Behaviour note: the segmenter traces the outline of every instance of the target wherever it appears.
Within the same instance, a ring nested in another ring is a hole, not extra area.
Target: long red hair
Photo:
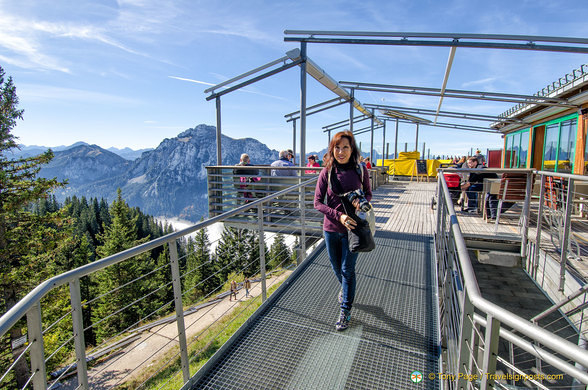
[[[352,149],[350,158],[350,162],[352,162],[355,166],[359,160],[359,151],[356,144],[354,137],[351,131],[347,130],[336,133],[331,140],[326,154],[323,157],[326,169],[329,170],[331,169],[335,161],[334,152],[335,147],[344,137],[348,140],[350,145]]]

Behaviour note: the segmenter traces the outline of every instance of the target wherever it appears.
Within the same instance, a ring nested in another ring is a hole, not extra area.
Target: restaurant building
[[[501,117],[520,120],[519,122],[506,125],[497,122],[493,127],[504,133],[504,142],[502,158],[502,168],[533,168],[538,170],[585,175],[588,174],[588,145],[586,141],[588,122],[588,64],[584,64],[570,73],[558,79],[535,94],[546,98],[545,104],[539,103],[521,103],[502,114]]]

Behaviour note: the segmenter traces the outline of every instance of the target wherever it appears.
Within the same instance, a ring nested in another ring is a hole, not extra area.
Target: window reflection
[[[521,168],[526,168],[527,164],[528,157],[529,137],[529,132],[528,130],[526,131],[521,133],[521,137],[519,151],[519,163],[518,167]]]
[[[550,171],[555,171],[556,162],[557,156],[557,146],[559,135],[559,123],[555,123],[547,126],[545,130],[544,147],[543,166],[543,170]]]
[[[574,130],[575,126],[575,119],[562,122],[560,129],[560,137],[557,170],[559,172],[568,173],[572,173],[572,168],[574,153],[575,134]]]

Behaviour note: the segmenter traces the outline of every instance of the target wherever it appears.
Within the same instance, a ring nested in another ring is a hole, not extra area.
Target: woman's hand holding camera
[[[343,226],[349,230],[351,230],[356,227],[356,223],[354,219],[349,216],[345,214],[342,214],[340,218],[340,221]]]

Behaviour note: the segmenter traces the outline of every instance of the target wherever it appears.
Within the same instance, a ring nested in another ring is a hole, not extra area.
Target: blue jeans
[[[476,209],[478,205],[478,193],[482,190],[483,186],[484,185],[480,184],[476,183],[477,184],[471,184],[467,191],[466,190],[466,194],[468,198],[468,209]]]
[[[359,253],[351,253],[348,248],[348,240],[347,233],[341,233],[324,231],[324,236],[327,250],[333,270],[341,286],[343,293],[343,300],[341,304],[341,309],[351,310],[354,299],[356,286],[355,264]]]

